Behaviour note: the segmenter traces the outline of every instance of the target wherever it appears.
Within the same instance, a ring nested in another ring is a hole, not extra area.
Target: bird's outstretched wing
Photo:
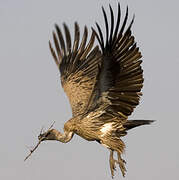
[[[49,40],[50,49],[53,57],[56,63],[59,68],[61,75],[61,82],[64,89],[69,99],[71,105],[73,116],[76,116],[83,113],[84,109],[85,110],[94,87],[96,75],[98,70],[98,66],[100,59],[101,54],[97,46],[93,48],[94,41],[95,39],[95,35],[94,30],[87,45],[88,31],[85,25],[84,32],[82,38],[81,43],[79,43],[80,39],[80,32],[79,27],[77,23],[75,23],[74,41],[72,46],[71,36],[68,28],[66,24],[64,24],[64,30],[66,42],[65,41],[62,33],[58,25],[55,25],[56,31],[57,33],[53,32],[53,39],[55,46],[56,52],[53,48]]]
[[[101,48],[102,52],[102,60],[98,75],[97,76],[96,83],[88,108],[88,114],[90,111],[94,111],[94,109],[104,110],[112,115],[122,118],[126,119],[132,113],[134,108],[138,105],[141,93],[141,89],[143,85],[143,71],[141,67],[141,62],[140,58],[142,57],[138,47],[136,45],[133,34],[131,36],[131,27],[133,23],[134,17],[132,21],[124,32],[128,17],[128,8],[127,8],[125,17],[120,29],[119,29],[121,16],[120,6],[118,3],[118,11],[117,22],[114,28],[114,14],[112,8],[110,6],[111,24],[109,29],[109,26],[107,16],[103,7],[102,9],[103,13],[105,22],[106,32],[106,42],[104,42],[104,37],[101,30],[100,26],[96,23],[98,32],[95,33]]]

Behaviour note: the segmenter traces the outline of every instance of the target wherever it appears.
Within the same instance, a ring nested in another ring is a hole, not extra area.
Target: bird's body
[[[96,112],[92,112],[90,113],[86,116],[81,118],[81,116],[78,116],[67,121],[64,126],[64,131],[73,132],[76,134],[89,141],[98,141],[98,142],[102,141],[103,137],[104,137],[108,134],[110,134],[114,133],[113,131],[119,130],[121,125],[116,117],[108,119],[108,122],[104,122],[102,118],[106,118],[105,112],[103,111],[98,111]]]
[[[98,30],[98,34],[93,28],[91,38],[86,46],[88,32],[86,26],[80,45],[80,32],[78,24],[75,22],[75,29],[73,46],[72,47],[71,36],[68,27],[64,24],[65,37],[66,43],[60,29],[56,24],[56,33],[53,32],[53,36],[56,52],[49,42],[51,52],[60,71],[62,86],[68,97],[71,105],[73,117],[65,123],[63,134],[54,129],[51,129],[39,136],[39,140],[55,140],[67,143],[76,134],[89,141],[96,141],[108,148],[110,151],[110,166],[112,177],[114,176],[115,164],[118,163],[124,177],[126,170],[124,166],[125,162],[121,157],[121,155],[124,151],[125,145],[121,138],[121,137],[126,135],[128,130],[141,125],[149,124],[153,121],[145,120],[128,120],[128,116],[132,113],[134,108],[138,105],[141,94],[141,89],[143,85],[143,71],[141,67],[141,54],[136,44],[131,32],[131,28],[133,21],[130,23],[126,31],[124,31],[128,17],[128,7],[123,23],[119,29],[121,13],[119,3],[118,6],[118,12],[116,26],[114,22],[114,14],[110,5],[111,25],[109,29],[109,26],[107,16],[103,8],[102,8],[105,21],[106,33],[106,42],[104,42],[104,38],[100,26],[96,23]],[[113,159],[113,151],[117,152],[118,156],[117,160]],[[97,38],[100,48],[98,46],[94,47],[95,38]]]

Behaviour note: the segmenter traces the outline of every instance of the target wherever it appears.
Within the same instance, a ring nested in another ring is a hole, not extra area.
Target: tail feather
[[[131,120],[127,121],[124,125],[123,123],[123,127],[127,130],[129,130],[136,127],[143,125],[149,125],[153,122],[155,121],[153,120]]]

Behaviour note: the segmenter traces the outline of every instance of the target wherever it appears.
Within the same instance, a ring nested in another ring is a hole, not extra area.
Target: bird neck
[[[64,133],[63,134],[59,132],[58,132],[56,136],[56,140],[62,142],[62,143],[66,143],[70,141],[72,138],[74,134],[73,132],[69,132],[64,130]]]

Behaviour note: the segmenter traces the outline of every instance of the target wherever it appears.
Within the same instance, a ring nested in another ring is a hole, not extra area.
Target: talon
[[[125,175],[126,169],[124,164],[126,164],[126,161],[121,158],[120,153],[118,153],[118,163],[122,173],[123,177],[125,177]]]
[[[116,167],[115,163],[117,163],[117,159],[116,161],[113,157],[113,150],[110,150],[110,156],[109,160],[111,173],[112,179],[114,176],[114,171],[116,171]]]

